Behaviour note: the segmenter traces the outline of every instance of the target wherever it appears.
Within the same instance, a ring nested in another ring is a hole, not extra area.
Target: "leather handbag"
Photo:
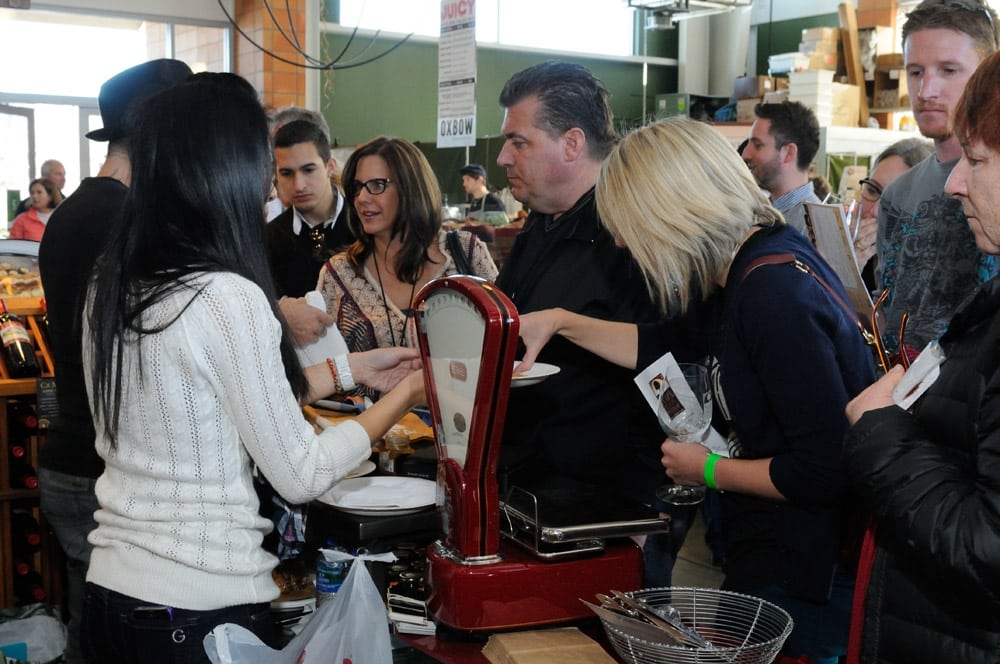
[[[473,276],[478,276],[472,266],[470,258],[461,245],[461,241],[457,230],[447,231],[447,245],[455,264],[458,274]]]

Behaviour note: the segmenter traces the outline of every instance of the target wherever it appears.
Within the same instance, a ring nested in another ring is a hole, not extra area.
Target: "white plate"
[[[355,478],[367,475],[373,472],[376,468],[376,464],[370,460],[365,460],[357,467],[345,475],[345,479]]]
[[[389,476],[370,476],[342,480],[318,500],[350,514],[363,515],[389,516],[405,514],[419,511],[435,503],[436,482],[420,478]]]
[[[529,371],[520,373],[513,376],[511,382],[511,387],[524,387],[537,384],[541,382],[550,376],[559,373],[560,368],[554,365],[542,363],[535,363]]]

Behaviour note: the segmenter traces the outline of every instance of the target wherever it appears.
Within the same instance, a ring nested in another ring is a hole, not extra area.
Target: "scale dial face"
[[[486,321],[470,300],[462,294],[451,290],[440,290],[429,296],[422,311],[422,323],[426,332],[434,387],[441,415],[439,440],[446,456],[455,460],[459,466],[464,467],[468,449],[470,429],[480,372]]]

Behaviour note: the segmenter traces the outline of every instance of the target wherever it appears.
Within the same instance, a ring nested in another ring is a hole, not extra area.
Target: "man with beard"
[[[757,119],[752,127],[748,142],[741,154],[761,188],[769,193],[773,204],[785,217],[788,224],[806,234],[806,222],[804,202],[819,202],[809,175],[809,167],[819,148],[819,126],[813,111],[799,102],[787,102],[759,104],[754,108]]]
[[[970,294],[997,272],[997,258],[980,253],[959,201],[945,195],[944,184],[963,151],[953,132],[954,111],[966,85],[981,61],[998,48],[994,12],[978,0],[965,0],[943,3],[938,0],[925,0],[908,14],[902,30],[905,69],[915,119],[922,134],[934,142],[935,152],[887,187],[881,198],[879,211],[877,284],[890,290],[885,305],[888,331],[898,331],[903,314],[909,312],[903,343],[917,350],[942,335],[953,314]],[[899,340],[893,335],[886,343],[895,347]]]

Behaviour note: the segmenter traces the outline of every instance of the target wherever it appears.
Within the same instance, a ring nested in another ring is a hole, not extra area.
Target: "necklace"
[[[391,320],[391,316],[377,258],[376,252],[372,251],[372,257],[375,267],[383,305],[386,315],[391,338],[392,345],[396,346],[396,339]],[[410,317],[412,313],[412,304],[415,293],[416,281],[412,285],[407,308],[403,310],[404,318],[400,334],[400,344],[404,344],[406,339],[406,328]]]

